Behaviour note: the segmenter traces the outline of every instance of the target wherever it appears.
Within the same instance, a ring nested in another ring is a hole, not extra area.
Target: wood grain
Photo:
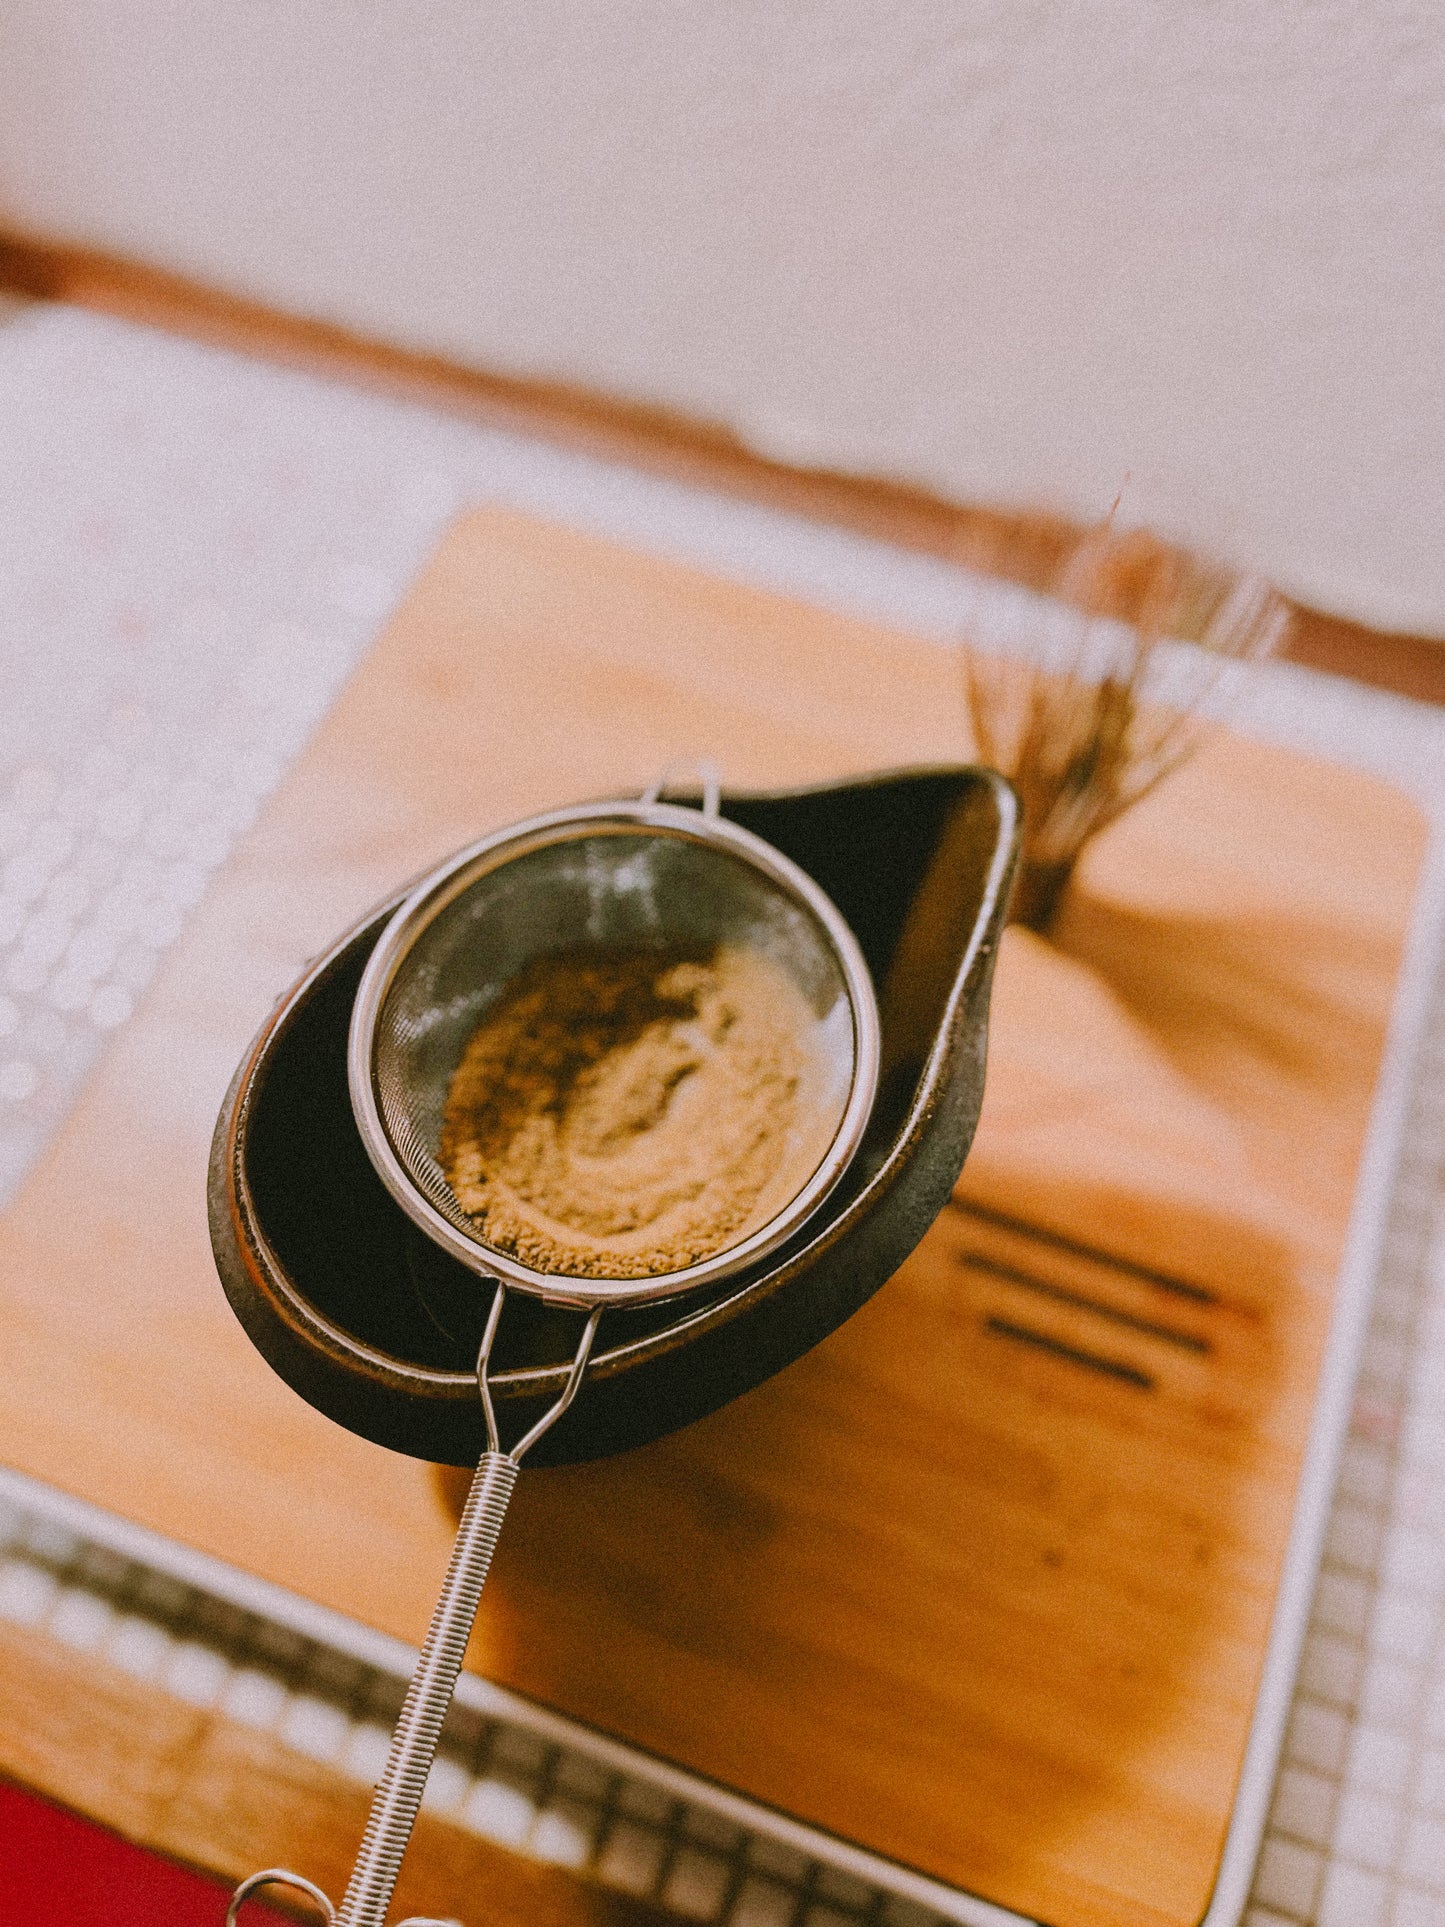
[[[1054,945],[1011,931],[999,969],[989,1092],[961,1200],[892,1283],[842,1331],[778,1379],[689,1431],[611,1463],[526,1476],[485,1603],[473,1659],[496,1677],[823,1826],[1057,1927],[1193,1927],[1207,1903],[1238,1772],[1423,833],[1413,806],[1381,784],[1224,735],[1090,852]],[[958,665],[945,650],[490,511],[461,522],[216,885],[0,1228],[0,1303],[11,1367],[0,1381],[0,1437],[22,1467],[404,1636],[418,1637],[443,1564],[448,1524],[423,1468],[366,1446],[318,1418],[272,1378],[229,1319],[210,1266],[202,1199],[206,1136],[248,1032],[303,958],[396,880],[483,829],[568,797],[640,785],[670,756],[712,752],[736,784],[798,780],[967,753]]]
[[[366,1818],[368,1789],[257,1731],[194,1707],[113,1667],[77,1655],[45,1634],[0,1624],[0,1773],[86,1814],[139,1844],[234,1883],[263,1866],[282,1864],[306,1876],[335,1898],[343,1892]],[[431,1814],[422,1814],[399,1884],[394,1915],[449,1913],[493,1927],[662,1927],[677,1916],[482,1840]],[[263,1897],[283,1904],[285,1895],[274,1890]]]

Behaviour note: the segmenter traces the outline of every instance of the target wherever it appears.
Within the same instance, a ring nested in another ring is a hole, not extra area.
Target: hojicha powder
[[[768,1199],[796,1159],[806,1068],[802,1043],[815,1014],[780,966],[750,947],[722,947],[704,958],[641,948],[567,950],[536,958],[499,996],[468,1043],[447,1095],[439,1158],[457,1200],[478,1222],[486,1241],[538,1271],[581,1277],[642,1277],[685,1268],[722,1250],[779,1206]]]

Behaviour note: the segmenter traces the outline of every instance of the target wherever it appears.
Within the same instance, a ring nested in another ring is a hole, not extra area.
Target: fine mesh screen
[[[855,1065],[855,1024],[846,981],[829,935],[815,916],[757,867],[721,849],[675,833],[590,828],[584,833],[552,839],[474,875],[460,872],[443,903],[413,938],[381,1003],[372,1069],[386,1133],[410,1177],[437,1210],[478,1245],[484,1245],[477,1226],[453,1196],[436,1158],[448,1088],[467,1043],[493,1002],[534,957],[578,946],[653,946],[702,954],[723,946],[751,947],[767,955],[796,984],[813,1019],[801,1043],[806,1068],[797,1129],[780,1169],[772,1215],[791,1201],[818,1169],[833,1142],[848,1103]]]

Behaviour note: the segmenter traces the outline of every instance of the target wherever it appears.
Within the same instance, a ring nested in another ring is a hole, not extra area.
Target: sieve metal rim
[[[863,1136],[877,1091],[881,1028],[872,980],[855,936],[829,897],[807,873],[765,840],[717,814],[647,798],[568,807],[539,814],[477,840],[424,875],[394,912],[371,955],[355,995],[348,1037],[347,1070],[353,1116],[369,1158],[393,1200],[418,1226],[478,1277],[497,1280],[551,1304],[585,1309],[608,1304],[638,1305],[681,1295],[733,1275],[778,1248],[824,1201],[840,1181]],[[853,1069],[848,1097],[828,1153],[788,1206],[741,1243],[685,1269],[641,1279],[575,1278],[535,1271],[462,1229],[428,1200],[400,1157],[384,1118],[374,1074],[377,1030],[388,992],[414,941],[460,894],[493,870],[546,844],[596,834],[634,834],[639,828],[725,850],[763,872],[774,885],[802,904],[821,927],[842,971],[853,1027]]]

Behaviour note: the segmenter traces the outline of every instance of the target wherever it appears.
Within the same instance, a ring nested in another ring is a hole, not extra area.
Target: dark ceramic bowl
[[[705,1294],[605,1313],[582,1394],[528,1462],[562,1464],[627,1450],[702,1417],[777,1372],[845,1321],[901,1264],[947,1201],[970,1145],[982,1099],[989,988],[1017,850],[1018,808],[1012,790],[991,771],[957,768],[910,771],[788,792],[725,796],[722,813],[774,844],[818,881],[853,927],[879,992],[883,1074],[866,1134],[843,1183],[785,1247]],[[368,1440],[433,1461],[473,1465],[486,1444],[474,1368],[489,1288],[421,1233],[389,1197],[365,1153],[352,1116],[345,1064],[352,1001],[366,960],[404,892],[397,892],[317,959],[268,1019],[229,1088],[214,1137],[208,1190],[213,1250],[229,1302],[272,1368],[316,1408]],[[509,1297],[492,1375],[505,1437],[516,1436],[560,1393],[580,1325],[580,1315]]]

